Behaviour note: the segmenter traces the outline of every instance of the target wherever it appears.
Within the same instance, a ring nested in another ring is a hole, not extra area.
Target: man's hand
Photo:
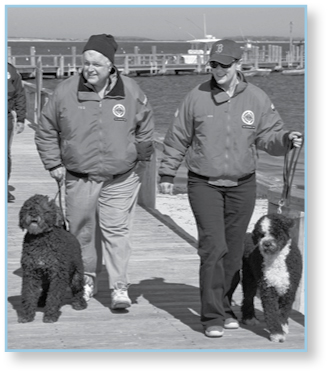
[[[25,127],[24,123],[22,122],[17,122],[16,125],[16,133],[19,134],[23,132]]]
[[[152,153],[153,155],[154,149],[153,142],[151,141],[147,141],[145,142],[137,143],[135,144],[137,152],[137,156],[139,161],[150,161],[151,157]]]
[[[167,194],[168,194],[172,195],[173,193],[174,184],[166,182],[161,182],[159,186],[160,186],[160,193]]]
[[[56,180],[61,185],[63,185],[65,172],[65,168],[62,166],[60,166],[50,171],[50,176]]]

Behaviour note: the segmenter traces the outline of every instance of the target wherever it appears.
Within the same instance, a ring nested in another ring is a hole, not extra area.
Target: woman
[[[282,156],[290,146],[300,147],[302,143],[302,133],[285,131],[283,121],[268,97],[262,90],[246,81],[242,73],[237,70],[242,54],[241,48],[233,40],[219,40],[212,45],[209,62],[212,70],[212,76],[210,80],[199,85],[189,92],[175,115],[175,119],[164,140],[164,155],[159,169],[161,193],[173,194],[173,180],[184,156],[188,170],[188,192],[190,204],[197,223],[199,238],[198,252],[200,259],[201,322],[208,337],[221,337],[224,333],[224,328],[238,328],[239,324],[231,306],[232,296],[239,282],[239,273],[242,263],[244,237],[253,211],[256,197],[256,181],[255,177],[257,153],[258,148],[274,156]]]

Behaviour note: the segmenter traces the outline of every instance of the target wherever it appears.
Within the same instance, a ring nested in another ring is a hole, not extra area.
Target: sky
[[[164,5],[147,4],[142,6],[135,4],[120,6],[92,5],[72,6],[59,5],[50,7],[39,5],[33,6],[11,5],[7,6],[7,37],[71,38],[76,39],[87,39],[91,34],[108,33],[118,37],[126,37],[133,36],[158,40],[187,40],[204,37],[205,32],[218,38],[239,36],[243,38],[247,36],[276,36],[289,38],[291,33],[293,37],[303,38],[305,33],[305,8],[301,6],[227,6],[210,5],[204,6],[192,2],[185,4],[180,1],[181,6],[159,3]]]

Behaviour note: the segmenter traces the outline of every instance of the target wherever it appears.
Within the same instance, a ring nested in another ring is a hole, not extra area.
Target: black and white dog
[[[252,233],[248,233],[245,242],[245,251],[243,261],[242,276],[243,300],[241,309],[242,313],[242,323],[249,325],[255,325],[259,323],[255,316],[254,303],[254,298],[258,288],[259,290],[266,324],[270,334],[270,340],[274,342],[284,342],[285,338],[288,333],[288,319],[291,312],[296,293],[302,274],[302,257],[299,249],[295,243],[291,239],[289,232],[293,225],[293,220],[282,215],[278,214],[269,214],[260,218],[256,224]]]

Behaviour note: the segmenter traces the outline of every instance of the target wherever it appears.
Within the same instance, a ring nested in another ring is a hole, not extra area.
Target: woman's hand
[[[160,193],[167,194],[168,194],[172,195],[173,193],[174,184],[166,182],[162,182],[161,184],[160,182]]]
[[[294,147],[298,148],[302,146],[303,142],[303,136],[300,132],[294,131],[292,132],[290,132],[288,136],[289,140],[291,140],[293,144]]]

